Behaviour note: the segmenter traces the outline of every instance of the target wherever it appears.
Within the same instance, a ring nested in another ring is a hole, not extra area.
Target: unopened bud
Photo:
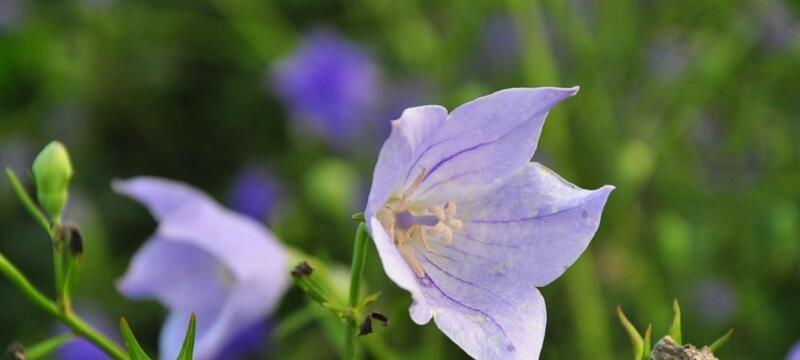
[[[73,170],[67,150],[59,141],[53,141],[46,146],[37,156],[33,164],[33,172],[36,184],[37,192],[37,196],[40,204],[52,219],[58,219],[67,201],[70,180],[73,174]]]

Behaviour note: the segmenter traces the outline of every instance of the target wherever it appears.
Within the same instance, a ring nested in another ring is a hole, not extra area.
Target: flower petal
[[[134,256],[127,272],[117,284],[119,291],[128,297],[136,299],[152,298],[157,299],[172,310],[198,311],[199,309],[220,306],[224,303],[230,290],[230,284],[225,282],[226,268],[209,253],[193,245],[171,241],[167,238],[153,237]]]
[[[114,185],[117,190],[145,203],[161,221],[155,236],[159,241],[150,241],[134,259],[130,272],[120,284],[121,291],[134,297],[156,297],[170,307],[171,316],[165,325],[161,338],[162,353],[171,351],[174,346],[180,347],[189,313],[198,313],[198,323],[196,355],[198,359],[212,358],[238,332],[260,320],[275,307],[288,286],[288,274],[286,270],[286,252],[272,235],[256,221],[226,209],[193,188],[176,182],[154,178],[137,178]],[[211,302],[202,299],[213,286],[206,284],[213,278],[227,287],[224,299]],[[162,199],[180,198],[186,201],[163,202]]]
[[[497,294],[458,278],[433,267],[426,275],[424,291],[433,311],[434,320],[439,328],[468,354],[477,359],[535,359],[539,356],[545,332],[546,312],[544,301],[538,290],[531,286],[519,286],[527,291],[525,296],[512,299],[505,299]]]
[[[528,290],[522,284],[544,286],[560,276],[580,255],[586,248],[599,226],[602,211],[613,186],[605,186],[596,190],[583,190],[569,183],[544,166],[536,163],[530,163],[522,171],[502,185],[474,196],[467,193],[458,201],[460,216],[464,222],[464,230],[456,232],[453,242],[448,246],[435,241],[436,254],[428,255],[437,266],[445,268],[456,276],[500,293],[507,298],[524,297]]]
[[[390,279],[402,288],[410,292],[414,301],[410,311],[411,317],[414,322],[421,325],[427,323],[430,319],[432,314],[425,300],[419,284],[419,280],[414,273],[391,240],[376,217],[372,217],[370,221],[368,228],[378,251],[385,272]]]
[[[420,145],[443,124],[447,116],[447,110],[440,106],[430,105],[409,108],[404,110],[400,118],[392,122],[392,129],[389,137],[382,147],[374,172],[372,187],[369,196],[366,214],[368,218],[380,209],[394,192],[398,191],[403,182],[413,155],[418,152]]]
[[[531,159],[535,151],[545,118],[549,110],[559,102],[577,93],[578,87],[568,88],[521,88],[502,90],[462,105],[452,111],[443,125],[429,135],[414,154],[411,162],[407,165],[404,183],[409,186],[418,175],[418,169],[427,169],[425,179],[415,195],[415,199],[428,203],[437,203],[451,194],[443,190],[428,191],[443,185],[453,185],[448,188],[457,192],[468,186],[490,183],[511,175]]]
[[[112,187],[116,192],[130,197],[146,206],[157,220],[161,220],[177,209],[186,204],[198,202],[201,203],[214,202],[207,195],[194,188],[179,182],[155,177],[141,176],[127,180],[113,180]]]

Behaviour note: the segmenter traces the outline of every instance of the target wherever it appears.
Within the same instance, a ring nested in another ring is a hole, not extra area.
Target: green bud
[[[66,148],[59,141],[53,141],[46,146],[37,156],[33,164],[33,172],[36,184],[38,200],[40,204],[52,219],[58,219],[67,201],[70,180],[73,174],[72,166]]]

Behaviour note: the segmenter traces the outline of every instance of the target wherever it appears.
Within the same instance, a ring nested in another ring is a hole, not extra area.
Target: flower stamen
[[[414,243],[420,244],[428,252],[435,254],[438,253],[431,244],[429,236],[437,236],[444,245],[450,245],[453,240],[453,230],[463,230],[463,222],[455,217],[457,212],[457,205],[452,201],[448,201],[442,206],[427,206],[427,213],[419,214],[418,209],[426,209],[418,204],[413,204],[411,198],[421,185],[426,175],[426,169],[422,168],[420,173],[411,185],[401,193],[400,199],[396,198],[388,203],[378,212],[376,216],[399,251],[418,276],[423,278],[425,274],[424,268],[416,257]]]

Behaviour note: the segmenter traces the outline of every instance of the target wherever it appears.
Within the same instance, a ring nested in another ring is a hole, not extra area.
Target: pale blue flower
[[[286,252],[271,233],[255,220],[222,207],[205,194],[189,186],[173,181],[150,177],[139,177],[124,181],[117,181],[112,185],[116,191],[131,197],[145,205],[159,222],[156,232],[135,255],[126,274],[118,284],[119,290],[128,297],[136,299],[156,299],[169,309],[170,314],[162,329],[160,337],[160,359],[175,358],[182,343],[190,313],[197,314],[197,333],[194,358],[199,360],[216,358],[228,343],[235,339],[236,335],[263,320],[277,305],[288,285]]]
[[[613,186],[605,186],[595,190],[583,190],[569,183],[542,165],[531,162],[546,115],[554,105],[578,92],[576,87],[571,89],[553,88],[522,88],[503,90],[462,105],[450,113],[442,106],[424,106],[407,109],[393,124],[392,132],[380,152],[366,211],[370,231],[387,275],[401,287],[411,292],[414,302],[409,311],[414,322],[425,325],[432,317],[438,327],[470,356],[480,359],[533,359],[538,357],[544,337],[546,314],[543,298],[537,289],[557,279],[584,251],[599,225],[602,210]]]

